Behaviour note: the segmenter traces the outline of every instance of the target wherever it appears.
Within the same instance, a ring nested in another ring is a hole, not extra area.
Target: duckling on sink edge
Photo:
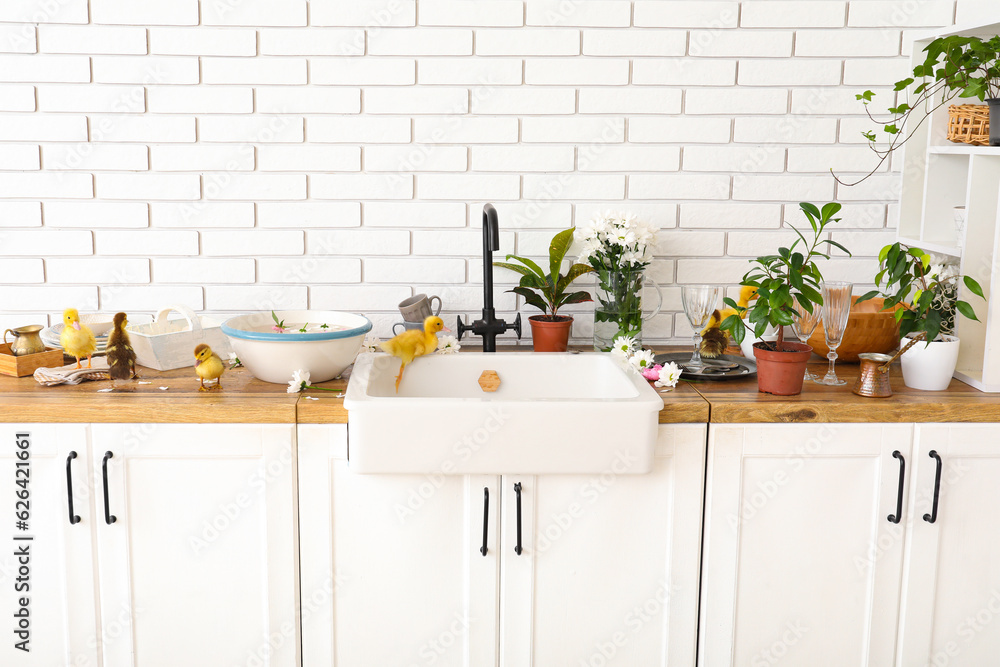
[[[401,359],[401,367],[395,383],[397,394],[405,367],[417,357],[433,353],[437,348],[438,343],[437,332],[442,331],[451,331],[444,324],[440,317],[430,316],[425,319],[423,330],[413,329],[405,331],[381,344],[381,349],[391,355]]]

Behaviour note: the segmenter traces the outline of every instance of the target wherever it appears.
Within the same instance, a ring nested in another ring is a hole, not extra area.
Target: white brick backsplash
[[[361,167],[361,148],[353,146],[295,145],[291,146],[279,145],[262,145],[257,148],[258,169],[264,171],[359,171]]]
[[[86,201],[74,202],[64,201],[62,202],[46,202],[44,211],[46,227],[58,227],[91,229],[96,228],[146,228],[149,224],[148,204],[125,202],[96,202]]]
[[[730,179],[728,175],[697,175],[677,174],[659,175],[637,174],[629,177],[629,198],[645,199],[728,199],[730,190]]]
[[[948,25],[952,23],[954,7],[955,3],[950,0],[923,0],[919,2],[900,2],[896,0],[866,0],[862,2],[853,1],[849,3],[848,25],[854,27],[916,27]]]
[[[867,117],[864,104],[856,99],[858,89],[844,88],[801,88],[792,90],[792,112],[798,114],[821,114],[825,115],[834,114],[845,116],[852,115]],[[876,95],[868,107],[869,111],[874,115],[886,113],[888,107],[894,106],[894,94],[889,90],[881,88],[871,88]]]
[[[255,30],[241,29],[153,27],[149,29],[149,50],[151,54],[174,55],[224,56],[254,56],[257,52],[257,39]]]
[[[827,174],[812,176],[757,174],[745,174],[734,180],[733,200],[770,201],[785,201],[796,198],[806,201],[826,201],[832,199],[834,182]]]
[[[325,59],[312,59],[310,66],[311,83],[325,85],[410,85],[416,82],[416,65],[414,59],[397,58],[375,59],[375,60],[351,58],[329,58]]]
[[[345,117],[330,116],[324,117],[308,118],[307,131],[310,141],[324,143],[408,143],[411,138],[411,129],[410,120],[405,118],[373,117]],[[516,135],[516,119],[514,127]]]
[[[518,118],[454,116],[449,118],[432,117],[414,118],[414,140],[419,143],[453,143],[466,144],[489,143],[515,143],[518,139]]]
[[[689,118],[679,116],[666,118],[640,117],[630,119],[628,133],[629,142],[688,142],[699,141],[714,143],[729,143],[732,121],[728,118]]]
[[[141,200],[192,200],[200,198],[200,180],[199,175],[142,173],[144,174],[98,174],[97,179],[98,197],[110,199]]]
[[[522,63],[521,59],[499,58],[428,58],[419,60],[419,84],[462,84],[488,87],[496,85],[516,85],[522,83]],[[494,95],[503,95],[503,91],[495,91]]]
[[[364,226],[413,228],[414,227],[464,227],[466,223],[465,203],[444,203],[408,202],[404,203],[388,202],[373,202],[365,205],[364,216]]]
[[[87,0],[60,0],[59,2],[43,3],[38,0],[5,0],[0,7],[0,21],[43,23],[88,23],[88,5]]]
[[[358,227],[361,223],[361,205],[356,202],[262,202],[257,205],[257,222],[260,227],[282,228],[339,227]]]
[[[580,90],[579,107],[580,113],[629,113],[640,114],[644,113],[671,114],[681,113],[681,90],[629,88],[622,90],[595,87]]]
[[[80,276],[86,276],[88,282],[102,285],[145,284],[150,282],[150,260],[135,258],[115,258],[111,259],[99,258],[51,258],[46,260],[45,266],[48,281],[55,283],[80,283]],[[140,308],[150,308],[148,304]]]
[[[506,88],[489,92],[485,95],[472,95],[471,111],[475,114],[513,114],[517,115],[540,114],[572,114],[576,108],[576,90],[569,88],[553,88],[525,87],[523,88]],[[621,89],[615,89],[618,93]]]
[[[714,284],[739,283],[750,267],[745,259],[725,259],[712,258],[708,259],[677,259],[677,284]]]
[[[32,284],[45,282],[45,273],[42,258],[23,258],[15,259],[7,258],[0,262],[0,283],[13,284]]]
[[[87,141],[87,126],[85,117],[51,114],[17,114],[15,115],[5,115],[0,126],[0,140],[5,141]]]
[[[249,87],[231,86],[204,86],[176,88],[172,86],[163,87],[151,86],[146,89],[150,113],[161,113],[209,114],[220,113],[252,113],[254,109],[253,89]]]
[[[91,142],[195,142],[195,121],[194,117],[174,116],[152,116],[148,115],[89,115],[90,136]]]
[[[32,111],[36,110],[35,91],[34,86],[28,85],[0,85],[0,111]]]
[[[0,201],[0,228],[21,227],[37,227],[41,226],[41,204],[36,202]]]
[[[808,32],[808,39],[798,39],[795,48],[795,56],[819,56],[834,57],[857,56],[888,56],[900,54],[901,32],[897,30],[813,30]]]
[[[40,153],[38,145],[28,144],[0,144],[0,163],[3,169],[27,171],[40,169]]]
[[[366,113],[379,114],[466,114],[469,109],[469,92],[466,88],[420,87],[374,87],[363,92]]]
[[[373,55],[452,55],[459,56],[472,54],[473,31],[447,28],[423,28],[418,30],[388,29],[368,32],[368,52]]]
[[[496,204],[499,220],[502,228],[525,229],[564,229],[572,225],[573,213],[571,204],[547,200],[543,202],[534,201],[528,202],[501,202]],[[481,226],[483,203],[477,202],[470,206],[471,224]],[[608,207],[606,202],[602,202],[600,206],[602,211]]]
[[[193,57],[130,56],[94,56],[93,61],[93,78],[95,82],[102,83],[172,84],[195,84],[199,82],[199,68],[198,59]]]
[[[49,170],[101,170],[144,171],[149,168],[149,161],[147,147],[142,145],[112,144],[56,144],[44,146],[42,150],[45,168]]]
[[[436,26],[523,26],[523,4],[518,0],[478,0],[472,3],[465,0],[423,0],[420,4],[419,24],[423,25]]]
[[[209,2],[202,5],[202,24],[208,26],[306,26],[306,0],[254,0],[250,2],[235,3],[223,2]]]
[[[38,37],[39,51],[45,53],[84,54],[126,54],[139,55],[147,53],[146,30],[136,27],[107,27],[85,26],[43,25],[38,27]]]
[[[252,85],[257,84],[278,84],[283,85],[306,84],[307,63],[305,59],[268,57],[249,58],[231,57],[201,58],[203,83],[236,84]]]
[[[366,39],[364,30],[352,28],[315,28],[305,31],[293,28],[260,30],[260,52],[264,55],[305,55],[352,56],[364,54]]]
[[[779,231],[767,232],[758,231],[748,232],[730,232],[728,236],[727,255],[750,258],[773,253],[777,247],[788,247],[795,242],[798,237],[790,228]],[[796,222],[796,227],[803,231],[801,223]]]
[[[140,113],[145,111],[145,92],[143,86],[114,85],[97,87],[83,84],[49,84],[39,86],[37,92],[38,110],[43,111],[94,113]]]
[[[717,172],[721,171],[742,172],[781,172],[784,168],[785,149],[777,149],[769,145],[745,146],[733,146],[689,146],[684,149],[683,167],[685,171],[702,171]]]
[[[793,33],[789,31],[766,31],[762,30],[746,31],[736,31],[723,33],[713,30],[693,30],[690,34],[688,51],[689,55],[701,57],[706,56],[720,56],[727,57],[751,55],[758,57],[786,57],[792,55]]]
[[[738,83],[743,86],[770,86],[837,85],[841,82],[842,61],[810,58],[793,58],[785,60],[741,60],[739,68]]]
[[[93,176],[89,174],[59,172],[51,173],[27,172],[23,173],[11,172],[0,172],[0,198],[89,198],[94,196]]]
[[[787,116],[780,118],[738,117],[734,121],[734,141],[756,143],[797,143],[820,144],[832,143],[836,141],[837,127],[836,118],[812,118],[800,116]]]
[[[579,171],[644,172],[677,171],[680,164],[680,149],[676,147],[668,147],[637,145],[607,145],[589,155],[580,155],[578,167]]]
[[[551,175],[525,174],[524,179],[524,198],[531,200],[553,199],[562,200],[595,199],[620,200],[625,198],[625,179],[624,175],[568,174]]]
[[[465,201],[469,199],[502,200],[517,200],[520,194],[520,178],[514,175],[421,174],[417,179],[417,193],[419,197],[433,200],[440,199]]]
[[[157,282],[170,283],[210,284],[215,283],[253,283],[256,279],[255,259],[247,258],[214,258],[165,258],[153,260],[153,277]]]
[[[257,108],[258,113],[358,113],[361,109],[361,91],[357,88],[333,87],[329,88],[310,86],[308,87],[260,87],[256,88]]]
[[[634,213],[639,217],[648,220],[662,229],[676,227],[677,205],[672,203],[633,201],[628,203],[628,210]],[[606,202],[591,203],[584,202],[576,204],[575,219],[577,225],[590,220],[596,215],[602,214],[608,210],[609,206]],[[566,227],[567,225],[557,225],[557,227]],[[617,204],[616,206],[611,208],[621,208]]]
[[[532,146],[518,145],[516,146],[484,146],[472,148],[472,170],[494,172],[528,172],[539,171],[543,172],[572,171],[575,163],[575,152],[573,146]]]
[[[682,56],[686,53],[687,33],[681,30],[648,30],[640,31],[604,30],[583,30],[583,54],[601,56]]]
[[[683,257],[722,256],[725,250],[725,232],[671,231],[661,231],[657,236],[656,255]]]
[[[363,26],[374,27],[403,26],[414,26],[416,21],[416,0],[353,0],[347,3],[340,0],[312,0],[310,4],[310,16],[311,26]]]
[[[624,120],[619,117],[588,117],[577,116],[566,118],[560,117],[524,118],[522,125],[522,142],[562,142],[582,144],[603,144],[624,141],[625,128]]]
[[[408,146],[370,146],[365,149],[365,170],[371,172],[395,172],[442,171],[465,172],[468,167],[468,148],[461,146],[406,145]]]
[[[737,64],[736,60],[664,58],[665,59],[641,59],[633,61],[632,82],[637,85],[715,86],[729,86],[735,84]]]
[[[756,0],[742,4],[740,26],[746,28],[807,28],[842,27],[845,22],[847,2],[839,0],[813,0],[807,3],[782,0]]]
[[[237,311],[268,311],[278,309],[306,309],[308,305],[308,290],[306,286],[211,286],[205,288],[206,298],[206,308],[221,310],[226,309]]]
[[[709,0],[679,0],[667,3],[657,0],[636,0],[634,10],[634,25],[645,27],[723,28],[731,28],[736,27],[739,14],[739,2],[720,2]]]
[[[303,283],[307,284],[324,283],[357,283],[361,281],[361,260],[354,258],[262,258],[259,263],[259,277],[261,282],[286,284]]]
[[[364,278],[365,282],[384,283],[402,283],[425,282],[450,284],[466,282],[466,263],[464,259],[418,259],[406,258],[396,259],[374,258],[365,261]]]
[[[89,82],[91,78],[90,58],[86,56],[70,55],[44,55],[2,54],[0,58],[0,82],[29,82],[33,83],[56,82],[74,83],[79,82]]]
[[[182,304],[199,311],[205,307],[202,288],[193,286],[147,286],[136,287],[115,285],[116,286],[100,287],[101,308],[111,311],[132,311],[144,309],[150,309],[151,304]]]
[[[604,27],[624,27],[629,25],[631,11],[630,2],[622,0],[588,0],[584,2],[566,2],[562,0],[526,0],[526,24],[541,26],[581,26]]]
[[[4,289],[4,309],[11,311],[33,311],[40,310],[62,311],[69,304],[73,304],[82,311],[98,309],[98,288],[94,286],[82,286],[78,285],[68,286],[60,285],[58,286],[12,286]]]
[[[879,159],[867,146],[857,146],[819,147],[793,147],[788,149],[788,172],[824,172],[832,169],[838,173],[851,171],[866,172],[876,167]],[[888,165],[884,163],[877,170],[885,171]]]
[[[69,256],[92,255],[94,251],[93,234],[89,231],[35,230],[27,231],[9,230],[2,232],[3,245],[2,250],[3,256],[39,256],[38,248],[44,248],[44,256],[49,257],[63,255]]]
[[[96,231],[96,251],[98,255],[148,256],[174,256],[197,255],[199,250],[199,234],[194,231],[164,231],[148,229],[140,231]]]
[[[309,177],[309,193],[312,198],[323,199],[409,199],[413,197],[413,175],[391,174],[314,174]]]
[[[475,34],[475,48],[478,55],[494,56],[503,55],[536,56],[551,56],[578,55],[580,51],[580,30],[556,28],[527,28],[518,31],[502,30],[477,30]]]
[[[685,203],[680,206],[680,226],[684,228],[742,229],[751,228],[763,229],[780,227],[782,219],[781,204],[716,203]]]
[[[199,20],[198,0],[172,0],[168,4],[157,0],[91,0],[91,17],[94,23],[104,24],[153,25],[197,25]]]
[[[901,179],[899,173],[887,173],[883,174],[875,174],[862,183],[853,187],[848,187],[837,184],[837,198],[846,202],[859,201],[876,201],[889,203],[899,200],[899,195]]]
[[[408,231],[396,230],[370,230],[336,230],[308,231],[306,245],[308,255],[407,255],[410,250],[410,236]]]
[[[306,176],[302,174],[253,174],[224,172],[213,174],[205,174],[205,197],[210,200],[302,200],[306,198]]]
[[[353,311],[369,311],[374,303],[386,308],[395,308],[395,305],[413,295],[411,288],[402,286],[387,286],[383,285],[373,286],[326,286],[321,285],[310,288],[310,307],[314,309],[327,309]]]
[[[151,168],[156,171],[201,171],[205,170],[234,171],[253,171],[255,164],[253,147],[227,146],[221,149],[215,146],[203,145],[153,145],[151,149]]]
[[[621,59],[585,58],[567,61],[547,59],[527,59],[525,65],[525,80],[526,84],[561,85],[624,85],[628,83],[629,75],[629,61]]]
[[[245,116],[232,116],[212,115],[199,119],[199,139],[204,142],[249,143],[301,143],[304,138],[304,118],[295,116],[254,114]]]
[[[849,59],[844,61],[844,84],[851,86],[882,86],[893,85],[896,81],[904,79],[913,71],[909,61],[901,58],[865,58],[861,59]]]
[[[302,255],[304,251],[304,233],[300,230],[238,230],[236,231],[205,231],[201,233],[202,254],[206,256],[230,256],[293,255]]]
[[[0,25],[0,53],[34,53],[38,50],[37,45],[35,27],[30,25],[20,24],[10,24],[8,25]]]
[[[212,203],[198,201],[179,203],[151,203],[149,208],[153,227],[170,228],[188,228],[192,229],[253,227],[256,221],[253,202]]]

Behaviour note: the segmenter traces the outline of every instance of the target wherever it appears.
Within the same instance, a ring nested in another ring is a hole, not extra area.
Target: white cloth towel
[[[32,376],[38,383],[44,386],[53,386],[61,384],[78,384],[85,380],[93,380],[110,379],[108,362],[105,357],[97,357],[92,359],[92,368],[87,368],[85,364],[83,368],[77,369],[75,364],[54,368],[37,368]]]

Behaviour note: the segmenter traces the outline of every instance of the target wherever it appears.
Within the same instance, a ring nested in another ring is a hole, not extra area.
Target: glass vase
[[[658,285],[646,276],[643,270],[628,270],[615,272],[599,271],[595,294],[594,329],[594,351],[606,352],[611,350],[614,340],[620,337],[630,337],[641,347],[643,322],[659,313],[662,303],[662,295]],[[657,296],[657,304],[654,310],[644,317],[642,309],[642,293],[644,285],[649,285],[655,288]]]

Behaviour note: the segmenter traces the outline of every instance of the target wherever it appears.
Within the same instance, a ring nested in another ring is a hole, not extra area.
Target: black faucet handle
[[[513,324],[505,323],[505,330],[511,330],[515,331],[519,340],[521,339],[522,333],[521,313],[518,312],[514,321]]]
[[[460,340],[464,337],[463,336],[466,331],[472,331],[473,327],[469,325],[465,325],[462,321],[460,314],[457,318],[456,330],[457,334],[457,339]]]

